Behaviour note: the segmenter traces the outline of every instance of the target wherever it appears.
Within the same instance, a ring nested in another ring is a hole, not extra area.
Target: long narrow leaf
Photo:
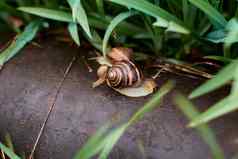
[[[102,140],[109,128],[109,126],[107,123],[106,125],[98,130],[87,142],[80,150],[75,156],[74,159],[88,159],[90,158],[96,154],[101,150],[102,150],[103,146],[104,146]]]
[[[74,22],[71,14],[67,12],[59,10],[49,9],[45,8],[33,7],[20,7],[19,10],[35,15],[45,18],[63,22]],[[112,17],[108,16],[103,16],[103,17],[97,14],[89,14],[88,17],[89,25],[95,28],[105,30],[108,26],[109,25],[111,20],[112,20]],[[119,25],[115,30],[119,33],[130,36],[133,36],[142,32],[146,32],[145,31],[144,29],[130,23],[123,22],[119,24]],[[118,27],[118,31],[117,29]]]
[[[189,125],[191,127],[195,127],[204,123],[206,123],[212,120],[228,113],[238,109],[237,101],[238,97],[236,96],[229,96],[227,97],[226,97],[213,106],[203,113],[197,117],[193,119]]]
[[[78,31],[77,23],[69,23],[68,28],[70,34],[72,38],[79,47],[80,45],[80,43]]]
[[[199,133],[203,139],[208,145],[209,146],[214,157],[214,159],[224,159],[224,155],[221,149],[216,140],[216,138],[212,131],[208,126],[209,125],[204,124],[195,128]],[[191,120],[192,120],[198,116],[199,114],[199,112],[198,112],[193,104],[183,96],[182,95],[178,95],[175,100],[177,104],[184,114]]]
[[[5,49],[1,54],[0,52],[0,66],[1,66],[9,60],[14,56],[29,42],[35,37],[42,23],[42,22],[38,20],[30,23],[25,29],[23,33],[17,36],[15,40],[11,43],[9,47]]]
[[[2,150],[9,158],[14,159],[20,159],[20,157],[19,157],[12,151],[7,147],[0,142],[0,150]]]
[[[121,22],[127,18],[131,16],[135,15],[135,12],[128,11],[130,12],[121,13],[113,19],[108,27],[104,36],[103,43],[103,52],[104,56],[106,56],[107,50],[107,44],[111,34],[115,27]]]
[[[132,1],[124,0],[109,0],[109,1],[125,6],[129,8],[133,8],[144,13],[154,17],[157,18],[159,17],[167,21],[172,21],[178,25],[180,25],[188,30],[189,30],[185,24],[179,19],[165,10],[145,0],[130,0]]]
[[[67,0],[71,7],[72,11],[73,19],[75,23],[77,21],[81,26],[86,33],[89,37],[89,38],[93,38],[92,37],[90,30],[87,16],[85,11],[81,3],[81,0]]]
[[[202,0],[189,0],[190,4],[191,3],[200,9],[208,15],[209,17],[210,18],[216,22],[217,23],[224,28],[226,26],[227,22],[223,15],[210,4],[209,3],[208,1]]]
[[[192,92],[189,96],[189,98],[194,98],[200,96],[216,89],[220,87],[229,81],[234,77],[234,75],[233,73],[238,66],[238,62],[236,61],[233,62],[224,68],[212,79],[203,84]]]

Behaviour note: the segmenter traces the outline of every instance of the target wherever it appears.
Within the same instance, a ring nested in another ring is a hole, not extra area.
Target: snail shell
[[[141,71],[133,62],[129,61],[118,61],[120,62],[115,62],[108,70],[106,77],[107,84],[112,87],[115,88],[122,88],[131,87],[135,87],[141,84],[143,76]]]

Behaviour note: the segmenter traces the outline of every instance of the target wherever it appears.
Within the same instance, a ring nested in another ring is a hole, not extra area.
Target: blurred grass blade
[[[190,32],[189,30],[185,28],[180,25],[177,25],[179,24],[172,22],[174,21],[169,21],[171,22],[164,20],[166,19],[158,18],[157,17],[157,21],[154,23],[152,24],[155,26],[167,28],[166,30],[168,33],[168,31],[180,33],[185,34],[189,34]]]
[[[127,18],[136,14],[135,12],[130,11],[128,12],[121,13],[118,15],[113,19],[108,27],[104,36],[103,43],[103,55],[106,56],[107,50],[107,44],[111,34],[115,27],[121,22]]]
[[[69,23],[68,28],[68,30],[72,38],[79,47],[80,45],[80,41],[78,31],[77,23]]]
[[[157,18],[159,17],[167,21],[172,21],[178,25],[180,25],[188,30],[189,30],[185,24],[179,19],[165,10],[145,0],[136,0],[131,1],[125,0],[109,0],[109,1],[125,6],[129,8],[133,8],[144,13],[154,17]]]
[[[35,37],[42,23],[41,21],[37,20],[32,22],[25,28],[24,32],[19,35],[17,35],[14,41],[10,44],[8,48],[7,48],[2,52],[0,54],[0,67],[4,65],[4,63],[5,63],[18,53],[23,47]]]
[[[102,52],[102,39],[98,33],[93,29],[92,28],[91,34],[92,32],[92,37],[94,38],[91,39],[86,36],[87,39],[91,44],[92,45],[101,52]]]
[[[24,12],[30,13],[31,14],[36,15],[41,17],[50,19],[64,22],[73,22],[72,15],[69,13],[62,11],[55,10],[51,9],[44,8],[32,7],[19,7],[18,10],[20,10]]]
[[[154,107],[159,106],[160,103],[163,96],[164,96],[169,92],[171,91],[174,86],[174,83],[170,81],[169,82],[162,86],[159,91],[155,94],[153,98],[150,100],[140,109],[132,116],[128,123],[128,125],[130,125],[136,122],[141,119],[144,115],[146,113],[151,111]]]
[[[101,151],[99,158],[102,159],[106,159],[113,148],[123,134],[129,126],[130,126],[142,118],[145,114],[149,112],[154,108],[159,105],[163,96],[167,94],[172,89],[174,85],[172,82],[168,82],[163,86],[161,88],[155,95],[152,99],[136,112],[129,121],[118,128],[112,130],[109,134],[105,136],[106,132],[107,129],[108,131],[108,127],[100,129],[86,144],[79,152],[74,159],[88,159],[93,156],[100,151]]]
[[[143,118],[145,114],[151,111],[157,106],[159,106],[162,99],[168,92],[170,92],[174,85],[171,81],[161,87],[161,89],[154,95],[155,96],[141,108],[131,117],[129,121],[113,131],[106,137],[104,141],[103,141],[105,145],[103,150],[101,153],[99,158],[102,159],[106,159],[114,146],[126,130],[127,128],[133,124],[134,124],[142,118]]]
[[[92,37],[90,30],[87,16],[85,11],[82,5],[81,0],[67,0],[70,6],[71,6],[74,23],[75,22],[77,21],[81,26],[86,33],[89,37],[89,38],[93,38]]]
[[[110,127],[110,124],[106,124],[106,125],[98,130],[87,142],[80,150],[78,153],[77,151],[77,153],[73,159],[89,159],[95,155],[100,151],[101,151],[104,145],[102,141],[103,141],[103,137],[105,136],[107,132]]]
[[[204,123],[206,123],[212,120],[228,113],[238,109],[237,101],[238,97],[236,96],[229,96],[227,97],[226,97],[213,106],[203,113],[197,117],[193,119],[189,125],[191,127],[195,127]]]
[[[13,151],[11,152],[15,152],[14,148],[11,137],[9,134],[6,134],[5,139],[6,144],[9,149]]]
[[[111,132],[104,140],[104,145],[105,145],[101,153],[100,154],[99,159],[107,159],[108,156],[112,150],[115,145],[126,130],[127,128],[127,124],[125,124],[116,129]]]
[[[214,22],[218,23],[221,27],[225,28],[225,27],[227,23],[227,22],[223,15],[211,5],[208,1],[202,0],[189,0],[190,4],[191,3],[200,9],[208,15]]]
[[[204,124],[195,128],[199,133],[203,139],[208,145],[211,150],[212,153],[214,157],[214,159],[224,159],[224,155],[222,150],[216,140],[216,138],[212,131],[208,126],[209,125]],[[199,114],[194,105],[188,100],[183,96],[178,94],[175,100],[177,104],[181,110],[187,117],[188,119],[192,120],[198,116]]]
[[[189,96],[189,98],[194,98],[203,95],[220,87],[231,80],[234,76],[234,71],[238,66],[238,61],[235,61],[233,62],[224,68],[219,72],[218,73],[215,77],[203,84],[193,91]]]
[[[0,142],[0,149],[11,159],[20,159],[20,157],[19,157],[12,151],[7,147]]]
[[[232,44],[238,42],[238,20],[236,18],[232,18],[229,22],[226,28],[228,32],[227,36],[225,37],[224,44],[224,56],[230,58],[231,56],[231,48]]]
[[[217,30],[210,32],[206,35],[206,39],[214,43],[223,43],[225,39],[226,35],[225,30],[224,29],[220,29],[218,30]]]
[[[96,3],[98,10],[99,13],[104,15],[105,14],[104,11],[104,4],[103,0],[96,0]]]
[[[18,9],[25,12],[45,18],[63,22],[73,22],[73,19],[71,14],[67,12],[60,10],[49,9],[45,8],[33,7],[19,7]],[[112,19],[112,17],[108,16],[101,16],[97,14],[89,14],[88,19],[90,26],[98,29],[105,30],[108,26],[110,22]],[[142,32],[144,32],[146,31],[142,28],[137,26],[130,23],[123,22],[119,24],[118,28],[114,29],[119,33],[124,34],[129,36],[133,36]]]

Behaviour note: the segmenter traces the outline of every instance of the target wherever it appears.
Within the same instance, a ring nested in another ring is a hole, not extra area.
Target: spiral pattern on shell
[[[119,61],[121,62],[117,62],[111,67],[110,67],[107,73],[107,84],[112,87],[115,88],[123,88],[136,86],[140,84],[142,80],[142,75],[141,71],[133,62],[129,61]]]

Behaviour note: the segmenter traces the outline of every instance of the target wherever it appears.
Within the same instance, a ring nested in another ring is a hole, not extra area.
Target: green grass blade
[[[1,66],[9,60],[14,56],[29,42],[35,37],[39,29],[42,24],[42,22],[37,20],[30,23],[25,29],[23,33],[17,36],[15,40],[11,43],[9,47],[5,49],[1,54],[0,52],[0,66]]]
[[[130,11],[128,12],[121,13],[118,15],[113,19],[108,27],[104,36],[103,43],[103,55],[106,56],[107,52],[107,44],[111,34],[115,27],[120,23],[127,18],[132,16],[136,14],[135,12]]]
[[[46,18],[59,21],[64,22],[73,22],[72,15],[69,13],[62,11],[50,9],[45,8],[33,7],[19,7],[18,10],[29,13],[35,15],[45,18]]]
[[[80,45],[80,41],[78,31],[77,23],[69,23],[68,28],[68,30],[72,38],[79,47]]]
[[[237,101],[238,97],[236,96],[230,96],[226,97],[213,106],[203,113],[197,117],[192,120],[189,125],[191,127],[195,127],[204,123],[206,123],[221,116],[238,109]]]
[[[8,134],[6,134],[5,139],[6,146],[13,152],[15,152],[12,140],[10,135]]]
[[[20,157],[19,157],[12,151],[7,147],[0,142],[0,149],[11,159],[20,159]]]
[[[103,0],[96,0],[96,4],[98,9],[98,12],[103,15],[105,14],[104,9],[104,4]]]
[[[238,62],[236,61],[233,62],[224,68],[212,79],[203,84],[192,92],[189,96],[189,98],[194,98],[203,95],[220,87],[229,81],[234,77],[234,71],[238,66]]]
[[[81,0],[67,0],[70,5],[72,10],[73,20],[78,22],[89,37],[89,38],[93,38],[92,37],[90,30],[87,16],[85,11],[81,3]]]
[[[93,29],[92,28],[91,34],[92,32],[92,37],[94,38],[91,39],[86,36],[87,39],[91,44],[93,46],[101,52],[102,52],[102,39],[98,33]]]
[[[112,130],[109,134],[105,136],[106,132],[105,129],[102,129],[97,132],[87,143],[80,151],[74,159],[87,159],[92,156],[96,155],[97,152],[101,151],[99,158],[102,159],[106,159],[113,148],[116,144],[127,128],[142,118],[144,115],[152,110],[157,106],[158,106],[162,99],[173,87],[174,86],[172,82],[168,82],[168,83],[161,87],[161,88],[150,101],[137,111],[129,121],[118,128]]]
[[[208,126],[209,125],[204,124],[195,128],[199,133],[203,139],[208,145],[214,157],[214,159],[224,159],[224,155],[222,150],[216,140],[216,138],[212,131]],[[193,104],[183,96],[182,95],[178,95],[175,100],[178,106],[182,112],[186,115],[188,119],[192,120],[198,116],[199,114],[199,112],[198,112]]]
[[[224,28],[226,26],[227,22],[223,15],[210,4],[208,4],[210,3],[204,0],[189,0],[190,4],[191,3],[200,9],[210,17],[208,18],[210,18],[215,22],[219,24],[220,26]]]
[[[59,10],[49,9],[45,8],[33,7],[20,7],[19,10],[26,12],[30,14],[36,15],[41,17],[58,21],[65,22],[74,22],[71,14],[67,12]],[[108,16],[101,16],[97,14],[89,14],[88,19],[90,26],[95,28],[104,30],[107,29],[107,28],[109,24],[112,19],[112,17]],[[124,22],[120,23],[118,27],[115,29],[118,33],[130,36],[133,36],[142,32],[146,32],[145,31],[144,29],[130,23],[129,23]]]
[[[232,18],[229,22],[226,28],[227,28],[228,32],[228,33],[224,40],[225,44],[224,42],[224,56],[230,58],[231,58],[231,48],[232,44],[238,42],[238,20],[236,18]]]
[[[179,19],[165,10],[156,5],[153,4],[145,0],[136,0],[131,1],[125,0],[109,0],[109,1],[125,6],[129,8],[133,8],[144,13],[156,18],[160,17],[160,18],[164,19],[169,22],[172,21],[178,25],[180,25],[188,30],[189,30],[185,24]]]
[[[99,159],[107,159],[108,155],[109,155],[113,148],[116,144],[122,135],[123,135],[127,128],[127,124],[125,124],[123,125],[118,128],[114,130],[105,138],[103,142],[104,142],[104,146],[105,145],[102,151],[99,156]]]
[[[73,159],[88,159],[92,157],[98,153],[100,151],[101,151],[104,145],[104,143],[102,142],[104,138],[103,138],[106,134],[109,128],[109,125],[106,124],[106,125],[98,130],[87,142],[80,150],[78,153],[77,151],[77,153]]]
[[[159,106],[159,104],[161,101],[162,97],[166,95],[167,93],[171,91],[174,85],[174,83],[170,81],[170,82],[167,83],[160,88],[160,89],[149,102],[148,102],[132,116],[128,123],[128,125],[129,125],[133,124],[139,120],[143,117],[145,113],[149,112],[157,106]]]

